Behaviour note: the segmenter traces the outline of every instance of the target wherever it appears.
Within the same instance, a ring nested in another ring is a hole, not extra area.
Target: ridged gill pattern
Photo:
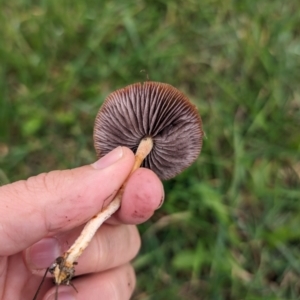
[[[144,83],[136,83],[115,91],[109,95],[100,109],[95,120],[94,133],[94,144],[98,157],[102,157],[118,146],[124,146],[128,147],[135,153],[140,141],[147,136],[152,137],[154,144],[152,150],[145,160],[143,166],[151,169],[163,180],[169,179],[175,176],[190,165],[198,156],[201,150],[203,133],[201,119],[196,108],[183,93],[170,85],[162,83],[149,81]]]

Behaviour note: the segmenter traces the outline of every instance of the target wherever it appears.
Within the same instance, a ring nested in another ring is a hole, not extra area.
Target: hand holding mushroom
[[[1,239],[0,248],[0,267],[1,271],[0,291],[1,299],[5,300],[32,299],[42,278],[31,274],[43,275],[47,267],[63,252],[67,250],[80,233],[83,224],[100,210],[105,204],[120,187],[128,176],[134,164],[134,154],[128,148],[118,147],[92,165],[64,171],[53,171],[0,187],[0,217],[1,221],[0,232]],[[121,299],[129,299],[135,284],[135,275],[129,262],[137,254],[140,244],[140,238],[135,226],[126,224],[142,223],[151,216],[161,203],[163,196],[163,188],[159,178],[149,169],[140,169],[128,179],[124,192],[122,208],[107,222],[100,229],[82,256],[76,269],[76,275],[85,275],[74,279],[74,284],[80,293],[69,287],[60,287],[58,299],[99,299],[99,293],[106,299],[113,299],[117,296]],[[44,283],[37,299],[50,299],[56,292],[51,278],[47,278]]]
[[[135,162],[131,174],[142,165],[152,170],[162,179],[168,179],[174,177],[191,164],[199,155],[202,144],[202,126],[201,119],[194,105],[179,91],[170,85],[156,82],[146,82],[143,84],[137,83],[116,91],[109,95],[97,115],[94,130],[94,144],[97,153],[100,157],[119,145],[126,146],[135,152]],[[75,267],[80,256],[88,245],[100,226],[119,209],[126,185],[125,181],[121,188],[110,203],[98,212],[86,225],[78,238],[72,246],[50,266],[49,270],[54,276],[56,285],[64,284],[69,285],[75,273]]]

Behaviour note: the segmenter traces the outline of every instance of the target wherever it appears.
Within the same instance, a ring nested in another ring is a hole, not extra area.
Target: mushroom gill
[[[153,141],[153,147],[151,152],[145,159],[142,166],[152,169],[162,180],[170,179],[175,176],[190,165],[198,156],[201,150],[203,133],[201,119],[195,107],[184,94],[169,84],[148,81],[144,83],[136,83],[115,91],[108,96],[99,111],[95,120],[94,133],[94,144],[96,151],[98,157],[102,157],[118,146],[127,146],[135,153],[141,140],[146,137],[150,137]]]

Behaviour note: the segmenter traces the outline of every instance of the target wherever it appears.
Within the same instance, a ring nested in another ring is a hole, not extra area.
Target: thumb
[[[128,148],[122,147],[118,147],[92,165],[85,166],[69,170],[59,171],[53,171],[49,173],[44,173],[30,178],[26,180],[20,181],[0,187],[0,217],[1,221],[0,232],[1,239],[0,248],[0,255],[10,255],[18,252],[28,247],[42,238],[49,235],[53,235],[61,231],[66,231],[86,222],[92,216],[100,211],[104,204],[109,202],[119,189],[129,174],[134,163],[134,155]]]

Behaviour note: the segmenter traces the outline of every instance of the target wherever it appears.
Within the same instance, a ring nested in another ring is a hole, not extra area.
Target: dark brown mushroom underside
[[[109,95],[100,109],[96,118],[94,129],[94,144],[98,157],[102,157],[116,147],[121,145],[128,147],[135,152],[140,142],[144,137],[148,136],[152,137],[154,145],[151,152],[144,161],[143,166],[149,168],[155,172],[162,180],[169,179],[175,176],[192,163],[198,156],[201,150],[203,133],[201,119],[196,108],[183,93],[170,85],[156,82],[134,83]]]

